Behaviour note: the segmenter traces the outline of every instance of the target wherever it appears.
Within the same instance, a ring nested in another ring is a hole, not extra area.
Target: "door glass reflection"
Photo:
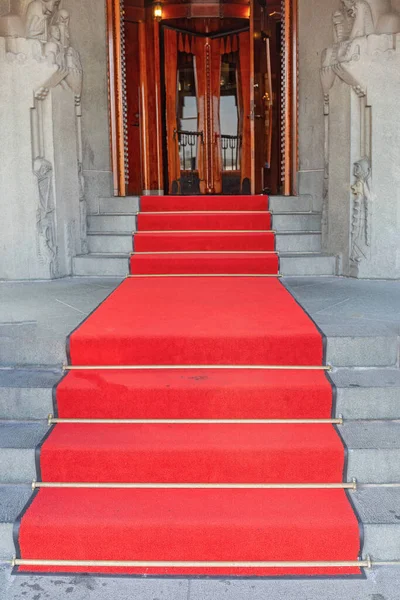
[[[182,171],[195,171],[197,167],[198,118],[198,114],[194,67],[194,59],[193,55],[179,52],[178,57],[178,80],[177,109],[177,117],[178,129],[177,133],[179,146],[180,166]]]
[[[240,169],[240,130],[238,102],[237,65],[232,54],[222,56],[221,63],[220,98],[220,119],[221,141],[222,165],[224,171],[236,171]]]

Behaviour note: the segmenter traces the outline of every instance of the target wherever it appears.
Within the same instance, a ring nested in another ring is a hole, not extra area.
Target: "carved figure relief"
[[[371,167],[370,160],[366,157],[364,157],[354,164],[353,175],[354,173],[355,181],[351,188],[353,195],[352,217],[351,228],[351,247],[350,258],[353,274],[358,276],[358,270],[360,262],[364,259],[369,257],[371,242],[371,218],[373,207],[373,195],[371,181]]]
[[[42,262],[48,266],[49,270],[49,275],[52,279],[57,276],[58,267],[57,260],[56,223],[55,209],[53,187],[53,169],[51,163],[43,158],[36,158],[32,168],[37,179],[39,195],[39,205],[37,211],[37,215],[36,222],[38,238],[38,255]]]
[[[322,58],[321,78],[324,94],[328,94],[337,76],[353,89],[360,98],[366,94],[365,82],[359,81],[353,66],[360,60],[365,44],[360,41],[371,35],[392,34],[400,32],[400,14],[394,10],[390,0],[341,0],[341,7],[333,15],[333,36],[334,42],[333,46],[324,50]],[[380,49],[380,42],[376,39],[376,43]]]
[[[71,45],[70,25],[70,15],[68,11],[60,7],[61,0],[12,0],[10,14],[0,18],[0,36],[6,37],[7,59],[23,63],[29,58],[57,66],[51,76],[33,91],[35,101],[31,114],[31,123],[33,172],[37,179],[39,197],[36,221],[38,254],[42,263],[48,265],[50,277],[56,277],[58,269],[58,256],[56,230],[56,209],[54,201],[53,180],[54,176],[52,164],[46,158],[46,150],[44,142],[43,104],[51,89],[61,85],[72,92],[71,99],[75,108],[77,147],[76,161],[79,186],[79,212],[81,240],[81,252],[87,252],[86,228],[86,200],[84,190],[81,113],[81,101],[83,74],[82,66],[79,54]]]
[[[55,0],[32,0],[27,9],[25,18],[26,38],[37,39],[43,42],[47,42],[49,35],[48,31],[50,20],[52,19],[55,9]]]

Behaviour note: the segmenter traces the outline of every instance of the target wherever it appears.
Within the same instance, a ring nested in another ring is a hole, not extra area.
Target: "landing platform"
[[[400,281],[361,281],[337,277],[286,277],[281,280],[312,317],[328,338],[327,351],[327,361],[338,366],[385,366],[397,364],[398,338],[400,334]],[[49,282],[0,282],[0,366],[28,365],[59,366],[66,360],[65,345],[66,336],[94,310],[114,289],[122,280],[118,278],[68,278]],[[363,338],[362,346],[356,342]]]

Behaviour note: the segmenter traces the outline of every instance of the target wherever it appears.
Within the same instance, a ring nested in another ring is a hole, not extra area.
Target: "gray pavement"
[[[369,572],[364,580],[356,579],[247,579],[176,579],[116,577],[74,576],[45,576],[11,575],[9,566],[0,564],[0,600],[58,600],[66,598],[70,600],[109,600],[113,598],[119,600],[318,600],[400,600],[400,568],[375,568]]]

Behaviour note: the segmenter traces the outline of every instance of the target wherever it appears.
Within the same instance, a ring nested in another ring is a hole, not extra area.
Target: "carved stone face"
[[[43,6],[43,14],[49,17],[53,14],[56,8],[56,6],[57,0],[42,0]]]
[[[354,168],[353,173],[356,178],[360,180],[367,180],[368,177],[370,172],[370,164],[368,159],[366,158],[362,158],[354,164]]]
[[[357,0],[342,0],[342,3],[347,13],[352,17],[355,15],[356,1]]]
[[[340,11],[336,11],[333,15],[333,21],[334,25],[337,25],[343,23],[344,19],[344,16],[342,12]]]
[[[52,25],[50,29],[50,35],[51,39],[56,41],[59,42],[61,38],[60,30],[58,26],[56,25]]]
[[[70,15],[69,14],[67,10],[62,9],[58,11],[58,13],[57,20],[59,24],[69,24]]]

